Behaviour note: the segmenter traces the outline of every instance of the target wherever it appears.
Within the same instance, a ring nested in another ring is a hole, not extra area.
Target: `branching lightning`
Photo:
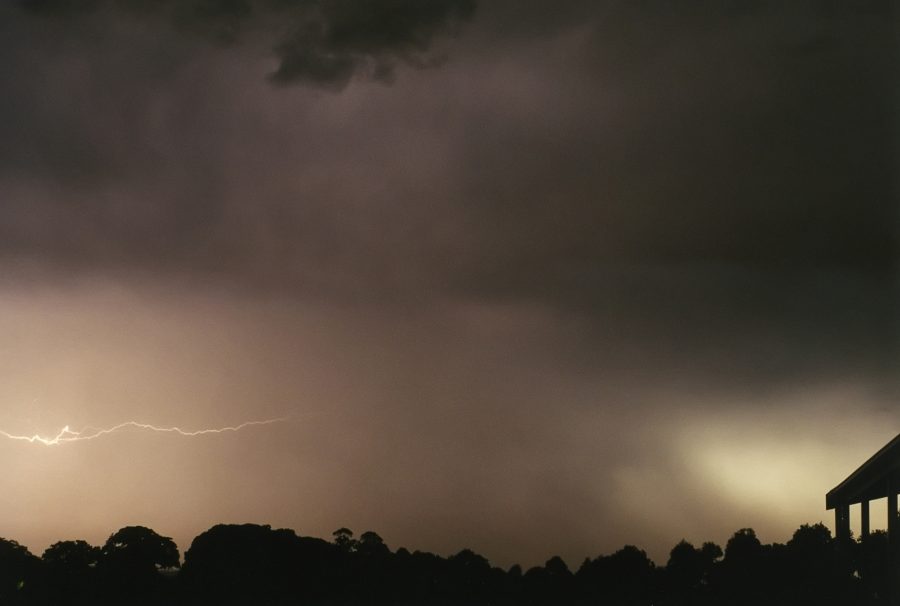
[[[190,437],[213,434],[236,432],[248,427],[274,424],[286,421],[291,417],[281,417],[272,419],[248,421],[237,425],[217,428],[209,428],[194,430],[184,430],[176,426],[168,427],[162,427],[135,421],[127,421],[108,428],[87,428],[80,431],[73,430],[67,425],[52,437],[46,437],[35,434],[30,436],[12,434],[0,429],[0,436],[13,440],[48,446],[57,446],[65,443],[92,440],[129,428],[156,432],[177,434],[183,436]]]

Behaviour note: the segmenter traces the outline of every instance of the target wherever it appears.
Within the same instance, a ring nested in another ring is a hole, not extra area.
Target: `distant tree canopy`
[[[15,541],[0,539],[0,604],[49,606],[58,604],[91,605],[105,604],[246,605],[432,605],[711,606],[726,605],[821,606],[888,606],[888,587],[897,574],[887,566],[887,537],[881,530],[839,549],[827,528],[822,523],[800,526],[786,544],[763,544],[751,528],[739,529],[722,548],[709,541],[698,547],[683,539],[672,548],[665,566],[657,566],[644,551],[630,544],[611,554],[586,559],[576,571],[557,555],[525,572],[517,564],[504,571],[468,548],[448,557],[400,548],[393,552],[377,532],[365,531],[357,538],[349,528],[336,529],[330,542],[262,524],[217,525],[195,537],[181,564],[178,551],[172,540],[142,526],[125,527],[111,535],[101,548],[77,539],[53,543],[39,559]]]

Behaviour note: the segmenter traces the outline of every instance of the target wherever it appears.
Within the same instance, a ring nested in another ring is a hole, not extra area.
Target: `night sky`
[[[39,552],[56,540],[82,538],[97,544],[124,525],[147,525],[187,549],[193,537],[217,522],[262,522],[325,538],[337,527],[377,531],[390,546],[452,554],[468,546],[499,565],[541,563],[556,553],[576,568],[582,559],[635,543],[661,564],[678,540],[723,542],[738,528],[753,527],[764,542],[785,541],[801,523],[834,522],[823,495],[899,431],[900,299],[896,182],[898,30],[892,2],[509,0],[14,0],[0,4],[0,431],[52,437],[64,426],[103,428],[131,420],[193,430],[289,416],[285,422],[193,437],[128,429],[94,440],[48,446],[0,438],[0,534]],[[874,504],[873,526],[884,527],[884,504]]]

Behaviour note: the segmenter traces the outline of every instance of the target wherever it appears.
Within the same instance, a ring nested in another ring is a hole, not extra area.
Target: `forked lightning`
[[[36,434],[31,436],[11,434],[0,429],[0,435],[9,439],[50,446],[56,446],[66,443],[91,440],[129,428],[156,432],[171,433],[189,437],[218,433],[235,432],[251,426],[269,425],[286,421],[290,417],[282,417],[273,419],[249,421],[233,426],[192,430],[184,430],[178,427],[161,427],[150,424],[133,421],[127,421],[108,428],[90,428],[79,431],[72,430],[68,425],[64,427],[53,437],[44,437]]]

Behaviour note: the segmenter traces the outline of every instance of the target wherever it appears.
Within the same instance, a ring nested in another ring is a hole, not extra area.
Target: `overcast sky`
[[[450,554],[468,546],[500,565],[535,565],[558,553],[570,564],[635,543],[661,563],[678,540],[724,542],[737,528],[754,527],[764,541],[785,541],[801,523],[832,522],[823,495],[898,432],[898,210],[895,198],[897,19],[890,2],[672,2],[460,0],[280,1],[14,0],[0,8],[0,431],[53,436],[61,427],[105,427],[129,420],[195,429],[291,415],[288,422],[193,438],[131,431],[55,447],[0,440],[0,533],[40,552],[52,541],[80,537],[98,544],[122,525],[146,524],[187,548],[192,537],[217,522],[264,522],[324,538],[340,526],[379,532],[390,545]]]

